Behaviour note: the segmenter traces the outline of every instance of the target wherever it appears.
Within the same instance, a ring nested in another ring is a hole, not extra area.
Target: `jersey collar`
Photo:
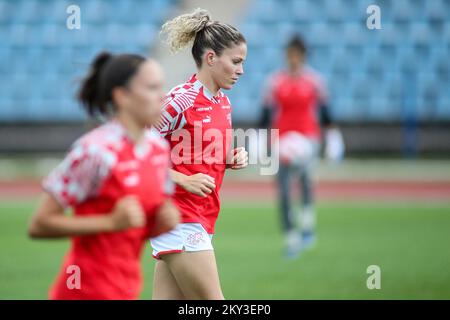
[[[109,124],[113,127],[117,134],[127,141],[129,144],[133,146],[133,151],[136,158],[141,159],[145,158],[151,150],[150,138],[146,130],[145,134],[141,142],[137,143],[131,138],[126,129],[122,124],[117,118],[112,118],[114,119],[109,120]]]
[[[193,74],[189,82],[193,83],[194,87],[197,87],[199,90],[202,89],[203,95],[209,100],[214,103],[219,103],[219,101],[221,96],[221,92],[220,89],[215,97],[212,92],[199,80],[197,78],[196,74]]]

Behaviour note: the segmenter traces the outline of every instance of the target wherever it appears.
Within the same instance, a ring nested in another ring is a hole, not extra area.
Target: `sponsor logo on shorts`
[[[195,232],[197,233],[189,234],[187,238],[187,242],[191,245],[197,245],[201,242],[205,242],[204,235],[202,232]]]

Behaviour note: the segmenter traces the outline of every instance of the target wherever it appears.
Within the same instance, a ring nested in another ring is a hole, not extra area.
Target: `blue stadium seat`
[[[396,24],[392,23],[385,23],[382,25],[382,29],[375,31],[380,34],[380,43],[383,45],[388,45],[395,46],[402,42],[402,40],[404,36],[401,31],[403,31]]]
[[[353,62],[350,58],[346,53],[345,48],[341,47],[337,47],[332,50],[331,57],[331,70],[333,73],[348,74],[350,71],[352,67]]]
[[[17,4],[16,4],[12,1],[0,1],[0,25],[9,25],[13,22],[14,18],[14,13],[16,9],[17,11]]]
[[[340,22],[347,21],[350,16],[351,18],[352,14],[352,13],[349,9],[350,6],[347,5],[346,1],[340,0],[337,0],[333,1],[327,1],[325,4],[325,12],[327,17],[326,21],[329,22],[335,22],[339,23]]]
[[[90,2],[95,2],[93,1],[76,1],[76,2],[68,0],[60,0],[56,1],[52,0],[43,0],[45,1],[49,1],[47,14],[45,15],[49,18],[48,22],[54,23],[65,26],[70,13],[67,12],[68,7],[73,4],[79,4],[80,9],[81,23],[86,22],[85,15],[88,15],[90,11],[87,5]]]
[[[319,8],[315,5],[313,1],[303,0],[292,0],[290,9],[292,16],[292,20],[299,22],[317,22],[322,19],[319,17],[323,17],[320,13]]]
[[[416,21],[422,17],[423,13],[420,6],[417,3],[416,5],[412,4],[410,0],[396,0],[392,2],[392,17],[393,21],[400,23],[406,23],[410,21]]]
[[[410,31],[412,44],[417,45],[423,45],[421,46],[427,45],[436,41],[436,35],[432,32],[430,30],[430,25],[425,22],[420,22],[418,23],[412,23],[410,26]]]
[[[400,120],[404,111],[412,108],[417,111],[420,119],[431,120],[449,117],[450,83],[450,1],[444,0],[301,0],[260,0],[251,2],[246,12],[242,12],[240,29],[246,36],[249,48],[244,77],[229,94],[241,108],[235,108],[235,120],[249,120],[259,111],[256,101],[260,99],[267,76],[284,65],[283,48],[292,34],[298,32],[305,37],[308,47],[308,62],[327,77],[332,103],[339,119],[350,121],[376,120],[381,121]],[[80,119],[84,115],[73,99],[74,81],[84,74],[94,56],[101,50],[116,52],[130,51],[146,54],[156,39],[161,25],[176,4],[176,0],[129,1],[125,0],[2,0],[0,5],[0,76],[4,84],[0,90],[0,121],[12,121],[16,119],[58,119],[63,120]],[[366,9],[372,3],[381,7],[382,30],[368,30],[365,25],[367,17]],[[81,30],[66,29],[67,8],[71,4],[78,4],[81,10]],[[17,89],[16,84],[19,88],[28,87],[26,91]]]
[[[369,31],[358,23],[346,23],[342,31],[343,39],[339,37],[338,39],[341,41],[343,40],[346,45],[349,46],[364,46],[365,43],[367,39],[367,34]]]
[[[295,24],[283,21],[273,25],[272,30],[273,30],[273,34],[271,38],[273,42],[272,43],[276,44],[277,47],[284,47],[293,35],[298,33],[298,34],[306,32],[306,30],[304,29],[298,28]]]
[[[282,12],[281,7],[279,2],[275,0],[260,0],[255,3],[255,8],[253,9],[257,12],[255,12],[258,16],[258,21],[262,22],[263,23],[275,23],[281,20],[282,16]]]
[[[9,47],[0,47],[0,75],[6,75],[10,70],[11,72],[11,67],[10,62],[11,64],[11,58],[12,54],[11,53],[12,49]]]
[[[424,11],[425,15],[429,21],[434,22],[440,22],[447,21],[450,17],[450,3],[447,1],[438,0],[435,0],[431,1],[424,1],[425,3],[425,9]]]
[[[125,35],[131,37],[132,37],[134,41],[133,42],[140,46],[148,46],[156,40],[157,40],[157,37],[159,30],[155,29],[155,28],[152,24],[146,23],[142,23],[138,25],[137,25],[135,29],[129,31],[134,33],[134,35]]]
[[[260,36],[265,34],[265,29],[261,23],[257,22],[245,22],[240,29],[243,34],[246,38],[249,46],[257,47],[261,47],[264,43],[265,42],[265,38],[266,37]]]
[[[399,119],[401,114],[401,106],[397,103],[384,96],[371,96],[370,102],[366,116],[370,119],[374,121],[381,121],[388,122],[394,119]]]
[[[324,22],[318,22],[311,24],[307,38],[308,42],[312,45],[319,45],[323,46],[328,45],[332,43],[336,43],[338,41],[337,32],[336,28],[330,28],[329,25]]]
[[[347,98],[338,98],[340,99],[335,99],[331,105],[332,112],[337,121],[345,121],[350,122],[361,121],[364,117],[366,105],[364,101]]]
[[[80,119],[83,115],[73,99],[76,86],[74,82],[84,74],[93,58],[100,50],[109,50],[113,52],[131,51],[147,54],[150,46],[155,40],[160,25],[176,2],[172,0],[133,1],[123,0],[78,0],[74,2],[69,0],[5,0],[0,2],[0,74],[3,80],[8,79],[7,85],[2,85],[0,101],[1,115],[0,121],[12,121],[16,119],[28,119],[33,120]],[[66,10],[71,3],[80,6],[81,20],[81,29],[68,30],[66,23],[69,14]]]
[[[249,51],[246,76],[253,78],[251,74],[273,69],[267,63],[261,64],[261,57],[266,57],[267,49],[281,46],[283,32],[291,29],[290,25],[294,25],[296,30],[303,30],[309,49],[309,63],[327,76],[331,96],[339,110],[341,118],[351,121],[364,120],[376,120],[380,121],[399,120],[404,116],[404,111],[413,108],[417,109],[420,116],[427,119],[437,116],[419,102],[431,97],[431,91],[426,95],[418,89],[424,80],[416,79],[415,75],[428,72],[441,84],[449,80],[450,74],[449,52],[450,44],[450,1],[441,1],[381,0],[374,2],[370,0],[349,1],[335,0],[289,0],[281,22],[268,21],[263,25],[253,25],[253,30],[246,35],[249,43]],[[368,16],[366,10],[371,3],[381,7],[381,30],[368,30],[365,25]],[[442,98],[448,89],[441,85],[436,85],[436,98],[440,107],[447,98]],[[260,21],[255,15],[261,14],[252,7],[252,21]],[[250,80],[246,87],[258,86]],[[261,34],[268,34],[269,41],[264,40]],[[248,21],[249,14],[242,19]],[[264,32],[267,27],[272,32]],[[251,63],[254,58],[258,62]],[[248,96],[252,94],[243,92]]]
[[[438,102],[436,110],[436,119],[439,120],[450,120],[450,98],[448,97],[440,97],[438,100]]]

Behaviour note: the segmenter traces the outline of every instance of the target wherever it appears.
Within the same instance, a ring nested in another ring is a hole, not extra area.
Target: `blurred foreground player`
[[[148,238],[170,230],[179,222],[178,212],[168,199],[171,187],[168,177],[169,153],[167,142],[151,133],[147,127],[153,125],[159,118],[163,96],[163,76],[161,68],[155,61],[131,54],[112,55],[108,53],[100,53],[92,64],[90,73],[84,81],[79,92],[79,99],[91,116],[100,115],[109,117],[107,122],[78,139],[65,158],[43,181],[44,196],[29,224],[29,235],[34,238],[54,238],[71,237],[71,247],[65,258],[62,268],[50,292],[50,299],[135,299],[139,297],[142,284],[140,265],[140,255]],[[67,215],[63,212],[70,207],[74,210],[74,215]]]
[[[280,157],[280,166],[278,174],[279,201],[283,228],[286,243],[285,254],[286,258],[295,258],[303,248],[311,248],[315,240],[315,229],[316,219],[314,206],[312,176],[314,164],[319,155],[321,135],[320,124],[326,129],[325,138],[325,155],[329,158],[336,160],[343,156],[343,142],[340,132],[333,123],[327,103],[327,98],[325,86],[319,75],[310,67],[306,65],[306,48],[302,39],[298,36],[294,36],[286,47],[287,69],[276,73],[269,78],[267,89],[265,93],[263,111],[260,126],[279,130],[279,141],[272,142],[278,144]],[[291,177],[299,178],[302,192],[302,211],[295,215],[290,197],[290,191]]]

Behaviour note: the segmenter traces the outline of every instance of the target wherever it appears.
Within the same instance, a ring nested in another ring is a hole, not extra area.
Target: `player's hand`
[[[325,135],[325,148],[324,152],[325,158],[333,162],[338,162],[342,160],[344,156],[345,152],[345,145],[342,133],[338,128],[334,127],[326,130]]]
[[[231,162],[227,167],[231,169],[236,170],[244,168],[248,166],[248,153],[243,146],[232,150],[231,153],[233,156],[231,160]]]
[[[214,178],[208,175],[202,173],[198,173],[190,176],[185,176],[180,184],[183,188],[189,192],[193,193],[200,196],[205,197],[212,192],[215,188],[215,182]]]
[[[122,198],[116,203],[111,215],[111,227],[112,231],[117,231],[124,230],[129,228],[142,227],[146,224],[146,217],[143,209],[139,201],[136,196],[130,195]]]

